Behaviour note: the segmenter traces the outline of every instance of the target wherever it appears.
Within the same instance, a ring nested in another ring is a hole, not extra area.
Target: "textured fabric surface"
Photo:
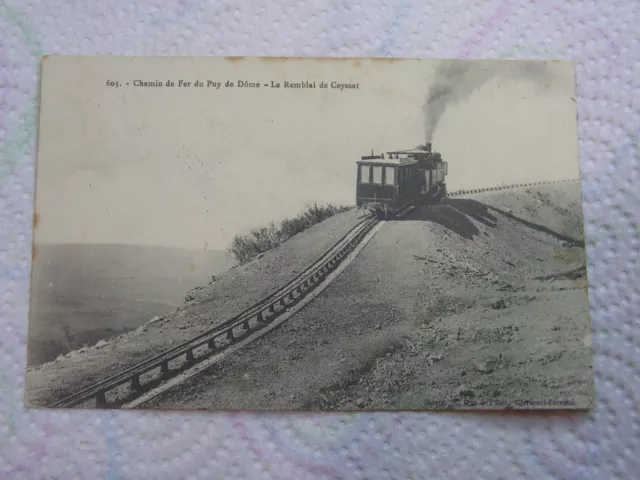
[[[525,478],[592,479],[637,478],[640,474],[640,324],[640,221],[640,106],[638,92],[640,85],[640,3],[632,0],[553,1],[493,0],[408,1],[404,0],[346,1],[296,1],[106,0],[98,3],[75,0],[0,0],[0,206],[0,479],[120,479],[247,478],[256,479],[357,478],[466,479]],[[598,405],[589,415],[434,413],[408,414],[229,414],[174,412],[26,411],[22,405],[25,366],[40,57],[44,54],[367,56],[502,58],[568,58],[577,61],[580,151],[583,171],[584,202]]]

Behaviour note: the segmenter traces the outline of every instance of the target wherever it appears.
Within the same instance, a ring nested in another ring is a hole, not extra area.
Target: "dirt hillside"
[[[591,361],[589,312],[579,182],[446,199],[442,205],[417,210],[403,220],[388,222],[355,260],[322,294],[278,329],[144,406],[162,408],[282,409],[421,409],[433,407],[523,407],[529,402],[566,403],[583,408],[592,406],[593,383]]]
[[[136,330],[59,357],[55,361],[28,369],[25,397],[28,406],[34,407],[43,406],[113,374],[134,364],[186,340],[239,313],[293,278],[309,264],[313,262],[360,221],[361,212],[354,209],[332,217],[296,235],[277,248],[265,253],[262,257],[250,263],[231,269],[209,284],[195,289],[187,293],[184,304],[173,313],[149,322]]]

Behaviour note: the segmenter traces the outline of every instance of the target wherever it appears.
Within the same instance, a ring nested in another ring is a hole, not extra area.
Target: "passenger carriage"
[[[446,194],[445,178],[447,174],[447,163],[441,160],[440,154],[431,152],[431,144],[411,150],[393,151],[386,154],[365,156],[358,160],[356,196],[357,206],[367,208],[383,218],[391,218],[413,205],[435,203],[441,200]]]

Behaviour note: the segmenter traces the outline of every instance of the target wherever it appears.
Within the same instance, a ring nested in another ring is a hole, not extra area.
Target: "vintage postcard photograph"
[[[575,66],[570,62],[431,59],[45,56],[42,65],[25,403],[30,408],[318,411],[499,409],[578,410],[593,408],[595,401],[578,140]]]

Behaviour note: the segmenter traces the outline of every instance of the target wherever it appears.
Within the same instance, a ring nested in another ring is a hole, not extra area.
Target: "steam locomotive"
[[[365,208],[373,212],[380,218],[390,219],[403,212],[412,206],[433,204],[439,202],[446,194],[446,186],[445,179],[448,172],[447,163],[443,161],[440,154],[436,152],[432,152],[431,143],[419,146],[414,149],[387,152],[387,154],[363,156],[357,163],[357,176],[356,203],[359,208]]]

